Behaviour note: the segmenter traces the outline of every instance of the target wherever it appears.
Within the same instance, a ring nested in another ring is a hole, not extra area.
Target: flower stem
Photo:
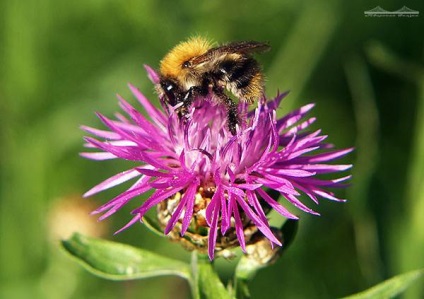
[[[199,274],[198,257],[198,253],[196,250],[192,251],[191,260],[191,267],[192,271],[191,272],[191,276],[189,281],[192,292],[192,295],[193,299],[200,299],[199,282]]]
[[[193,250],[191,264],[192,269],[191,284],[193,294],[193,298],[211,298],[209,299],[217,298],[228,299],[232,298],[228,291],[222,283],[211,262],[207,255],[201,254]]]

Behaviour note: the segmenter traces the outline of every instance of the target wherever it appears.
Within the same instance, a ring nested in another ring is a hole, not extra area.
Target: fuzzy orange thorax
[[[211,47],[211,43],[207,40],[201,37],[195,37],[179,44],[172,49],[161,61],[160,66],[160,70],[161,74],[165,76],[169,76],[177,78],[184,76],[184,70],[182,67],[183,63],[195,57],[205,54]]]

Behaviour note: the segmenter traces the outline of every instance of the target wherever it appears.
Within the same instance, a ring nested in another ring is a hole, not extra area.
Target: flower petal
[[[269,204],[272,208],[283,216],[290,219],[298,219],[298,217],[289,212],[289,211],[280,204],[273,199],[262,189],[257,189],[256,192]]]
[[[198,188],[199,182],[198,180],[195,180],[187,189],[183,196],[185,200],[187,197],[187,204],[184,215],[181,232],[181,235],[184,235],[188,228],[190,224],[192,218],[193,210],[195,202],[195,194]]]
[[[235,198],[240,206],[246,214],[252,221],[257,227],[269,240],[275,244],[280,246],[282,245],[280,241],[275,237],[270,228],[268,223],[265,220],[265,222],[256,214],[253,211],[245,201],[237,196],[235,196]]]
[[[220,203],[216,201],[215,209],[214,209],[212,214],[212,218],[210,222],[210,227],[208,241],[208,251],[209,259],[212,260],[214,259],[214,254],[217,236],[218,228],[218,223],[219,213]]]
[[[127,181],[140,175],[138,171],[134,169],[130,169],[130,170],[125,171],[118,174],[109,178],[101,183],[92,188],[83,195],[83,197],[88,197],[105,190],[114,187]]]

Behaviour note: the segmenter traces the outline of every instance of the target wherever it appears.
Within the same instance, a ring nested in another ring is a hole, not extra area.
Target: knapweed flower
[[[207,252],[212,260],[216,252],[239,245],[244,251],[253,234],[261,233],[273,244],[281,246],[281,240],[275,236],[270,227],[266,215],[272,208],[286,218],[298,219],[271,195],[269,189],[279,193],[283,200],[308,213],[318,214],[300,200],[301,194],[306,194],[303,199],[318,204],[318,197],[343,202],[326,188],[343,187],[349,176],[328,179],[321,176],[348,170],[352,165],[336,165],[328,163],[347,154],[352,149],[334,150],[325,141],[326,137],[319,130],[312,132],[305,131],[316,118],[306,118],[306,114],[313,108],[313,104],[306,105],[281,118],[277,118],[276,111],[285,95],[281,94],[267,102],[262,98],[253,111],[248,112],[245,104],[239,103],[239,109],[244,118],[234,136],[228,131],[226,109],[212,100],[213,95],[195,100],[187,118],[181,119],[172,107],[164,105],[163,111],[152,105],[147,98],[130,84],[130,89],[145,111],[146,117],[119,96],[119,102],[122,109],[127,115],[117,114],[116,119],[112,120],[100,114],[97,115],[109,130],[103,130],[87,127],[82,128],[98,138],[86,137],[87,147],[97,148],[100,152],[86,152],[81,155],[94,160],[121,159],[134,161],[134,166],[104,181],[87,192],[86,197],[136,178],[128,189],[97,209],[93,213],[103,213],[100,219],[109,217],[133,199],[149,191],[154,191],[140,206],[132,211],[133,217],[120,231],[139,221],[143,221],[143,217],[148,210],[157,205],[158,219],[165,233],[190,243],[198,250]],[[154,84],[158,84],[158,76],[151,68],[146,67],[149,77]]]

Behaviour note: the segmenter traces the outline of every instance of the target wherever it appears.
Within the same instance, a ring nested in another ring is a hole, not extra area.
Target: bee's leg
[[[227,106],[228,112],[228,117],[227,115],[229,129],[232,134],[232,135],[236,135],[236,127],[239,122],[238,109],[236,103],[233,101],[227,95],[225,105]]]
[[[226,106],[227,110],[227,115],[228,127],[232,135],[236,135],[236,127],[239,122],[238,108],[236,103],[228,96],[225,94],[223,90],[218,88],[214,88],[214,92],[217,97],[219,97],[220,101]]]
[[[193,86],[189,88],[189,89],[185,94],[182,100],[183,104],[183,106],[188,107],[186,108],[190,107],[193,102],[194,98],[199,94],[197,86]]]
[[[183,104],[181,108],[187,113],[193,102],[196,96],[200,95],[201,94],[200,89],[198,86],[193,86],[188,89],[188,90],[183,96],[181,100],[181,101]]]
[[[191,86],[187,91],[180,94],[179,97],[178,103],[182,103],[182,104],[178,109],[178,114],[180,118],[181,119],[185,122],[189,117],[188,115],[191,107],[196,97],[205,95],[204,94],[203,89],[201,86]]]

